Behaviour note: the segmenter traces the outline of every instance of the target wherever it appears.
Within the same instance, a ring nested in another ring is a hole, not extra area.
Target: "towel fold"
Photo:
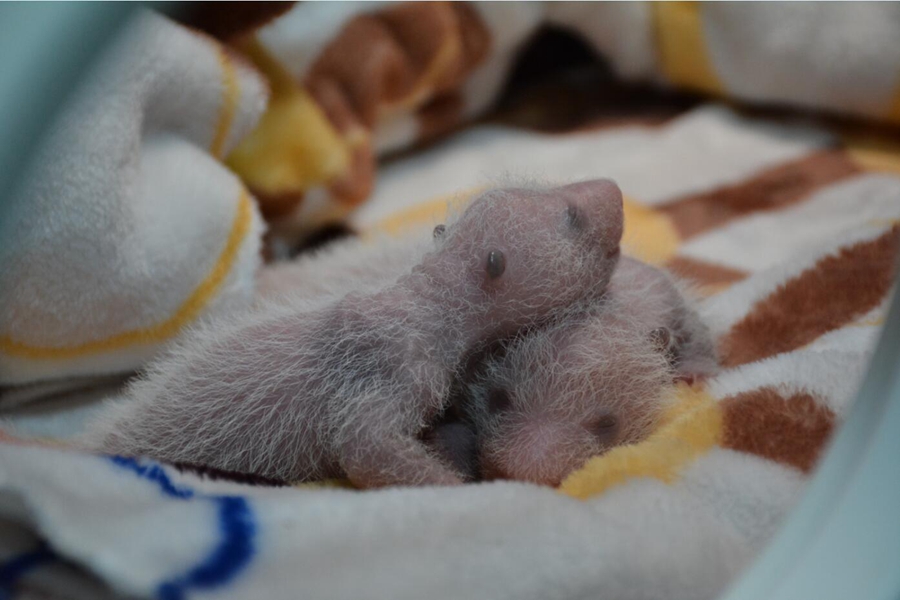
[[[267,88],[254,70],[221,46],[153,14],[142,14],[112,47],[50,131],[49,137],[0,223],[0,384],[19,384],[43,379],[118,373],[138,369],[166,343],[199,318],[247,304],[252,299],[254,274],[258,265],[262,222],[252,198],[237,178],[219,160],[249,131],[265,108]]]

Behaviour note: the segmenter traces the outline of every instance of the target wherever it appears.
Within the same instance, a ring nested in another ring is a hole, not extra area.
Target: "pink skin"
[[[147,376],[132,386],[125,400],[98,421],[85,442],[102,451],[190,463],[296,481],[345,476],[359,487],[461,483],[461,475],[421,439],[427,425],[445,410],[453,376],[464,356],[479,347],[548,318],[575,303],[601,296],[616,266],[622,229],[622,197],[616,185],[606,180],[597,180],[544,190],[505,189],[488,192],[469,206],[456,223],[448,225],[435,246],[410,272],[376,292],[349,294],[323,307],[287,300],[258,307],[249,314],[206,325],[150,368]]]
[[[554,324],[521,337],[482,365],[477,376],[469,383],[463,409],[478,441],[478,467],[484,479],[516,479],[554,486],[585,461],[616,446],[639,441],[651,431],[664,400],[663,390],[675,380],[713,375],[717,368],[710,334],[664,272],[629,258],[622,258],[604,298],[587,310],[578,310]]]

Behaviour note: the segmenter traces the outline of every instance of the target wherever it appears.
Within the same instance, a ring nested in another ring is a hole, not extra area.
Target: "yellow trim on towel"
[[[459,63],[463,48],[460,38],[453,36],[447,36],[437,52],[421,74],[408,94],[395,103],[387,104],[378,108],[378,120],[385,120],[403,112],[412,112],[432,97],[436,87],[452,73]]]
[[[225,51],[220,46],[217,50],[217,55],[221,68],[222,85],[223,89],[222,96],[222,103],[219,110],[213,139],[210,148],[210,153],[216,158],[222,158],[224,154],[224,147],[238,108],[241,91],[235,67]]]
[[[649,477],[670,483],[676,480],[680,472],[689,464],[721,442],[723,434],[723,418],[717,403],[702,389],[680,384],[675,389],[675,402],[664,418],[660,427],[643,442],[634,445],[617,447],[602,455],[591,459],[582,468],[568,476],[558,488],[561,493],[580,499],[586,499],[601,493],[632,478]]]
[[[900,144],[894,136],[882,134],[869,130],[861,131],[848,130],[842,132],[842,141],[850,158],[863,169],[867,171],[900,174]]]
[[[362,127],[353,127],[343,132],[338,131],[318,103],[308,91],[296,83],[290,74],[255,38],[242,42],[241,50],[251,58],[258,69],[266,76],[271,88],[271,96],[266,110],[255,127],[228,156],[226,164],[241,177],[260,199],[264,206],[266,197],[298,196],[317,186],[325,186],[350,170],[353,150],[367,143],[368,135]]]
[[[441,196],[425,202],[419,203],[390,215],[368,227],[365,233],[369,235],[374,234],[384,234],[392,236],[399,236],[416,226],[433,225],[445,221],[451,212],[462,210],[475,196],[484,191],[485,187],[478,187],[448,195]]]
[[[850,324],[851,327],[879,327],[883,325],[885,321],[884,317],[878,317],[874,318],[866,319]]]
[[[250,230],[253,216],[252,203],[247,191],[242,189],[237,205],[236,214],[224,247],[214,266],[201,283],[169,319],[156,325],[120,333],[104,339],[91,341],[68,347],[48,347],[34,346],[13,340],[10,336],[0,337],[0,351],[9,355],[34,360],[59,359],[70,359],[92,354],[108,352],[134,345],[158,343],[174,336],[186,325],[196,319],[219,290],[233,267],[242,244]]]
[[[668,217],[659,211],[641,204],[626,196],[623,203],[625,226],[622,241],[622,249],[624,253],[654,265],[662,265],[676,254],[681,242],[680,236]]]
[[[724,87],[716,73],[708,52],[703,30],[702,3],[694,1],[673,1],[651,3],[655,31],[658,57],[661,69],[666,78],[674,85],[719,96],[724,95]]]

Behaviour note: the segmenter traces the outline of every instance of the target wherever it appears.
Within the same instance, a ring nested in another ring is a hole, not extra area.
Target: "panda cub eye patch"
[[[511,399],[507,391],[499,388],[495,388],[488,394],[488,410],[491,415],[496,414],[504,411],[510,408],[512,403]]]

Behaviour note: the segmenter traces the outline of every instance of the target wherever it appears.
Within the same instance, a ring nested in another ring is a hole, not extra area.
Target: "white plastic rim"
[[[840,428],[804,496],[763,554],[724,595],[722,600],[895,600],[900,598],[900,368],[900,306],[895,298],[865,381],[845,423]],[[0,220],[11,189],[45,126],[91,60],[137,5],[117,3],[0,3],[0,141]]]
[[[47,123],[80,79],[80,75],[91,60],[138,4],[112,3],[50,3],[14,2],[0,4],[0,141],[0,219],[9,202],[14,181],[34,149]]]

